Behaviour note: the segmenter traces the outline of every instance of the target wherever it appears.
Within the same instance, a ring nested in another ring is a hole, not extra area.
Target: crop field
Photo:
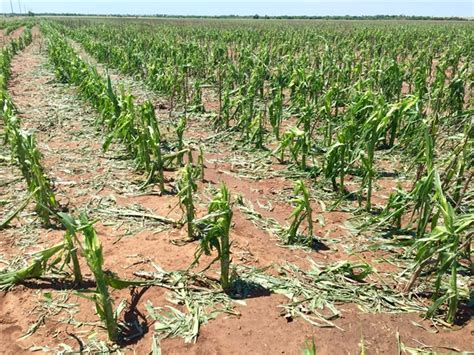
[[[241,354],[418,354],[474,352],[473,236],[474,232],[474,109],[473,86],[474,23],[470,21],[393,21],[98,18],[75,17],[0,18],[0,349],[2,353]]]

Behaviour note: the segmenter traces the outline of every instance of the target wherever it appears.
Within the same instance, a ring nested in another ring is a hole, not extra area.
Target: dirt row
[[[181,218],[181,212],[177,206],[177,197],[172,194],[160,196],[153,190],[142,191],[137,188],[144,177],[135,171],[133,162],[127,158],[122,147],[116,143],[108,153],[102,152],[101,145],[104,135],[94,124],[97,113],[78,97],[74,88],[57,82],[47,62],[44,39],[35,27],[33,43],[13,59],[12,78],[9,89],[18,108],[24,127],[36,130],[38,143],[48,175],[53,179],[58,197],[65,210],[76,213],[85,210],[93,217],[102,217],[96,228],[103,244],[106,266],[123,278],[134,278],[134,273],[153,270],[152,262],[168,270],[186,269],[193,261],[196,242],[179,246],[171,242],[185,236],[185,231],[145,221],[121,220],[112,214],[107,218],[108,211],[124,208],[142,208],[151,213],[177,219]],[[361,340],[369,353],[394,353],[397,348],[397,332],[404,344],[418,348],[422,344],[472,350],[470,325],[456,331],[441,329],[436,333],[429,322],[422,321],[418,314],[366,314],[350,304],[340,306],[342,317],[334,322],[345,331],[332,328],[316,328],[299,317],[290,322],[281,315],[280,306],[287,301],[283,296],[271,294],[245,300],[245,305],[235,305],[240,317],[222,315],[202,327],[197,344],[185,344],[182,338],[166,339],[161,342],[163,354],[196,353],[228,354],[237,353],[298,353],[307,339],[314,338],[319,353],[355,353],[359,351]],[[45,281],[17,287],[0,295],[0,345],[6,353],[22,353],[37,347],[42,350],[59,349],[62,342],[77,349],[92,339],[91,332],[97,332],[97,339],[105,339],[91,302],[81,297],[66,283]],[[317,227],[316,234],[327,239],[325,250],[309,251],[280,247],[275,237],[260,229],[236,207],[231,238],[233,242],[233,263],[264,267],[288,261],[307,268],[307,257],[323,262],[366,258],[374,266],[379,267],[372,254],[349,255],[344,248],[357,242],[344,226],[350,214],[343,211],[326,212],[315,202],[315,213],[324,216],[325,224]],[[255,179],[242,177],[241,162],[248,162],[247,156],[224,142],[206,148],[206,181],[199,184],[198,215],[204,215],[211,190],[224,181],[234,195],[239,193],[262,215],[274,218],[283,226],[292,209],[289,203],[293,181],[283,177]],[[51,245],[62,239],[63,230],[41,228],[29,208],[15,222],[14,227],[0,232],[0,261],[22,263],[15,258]],[[152,286],[139,296],[132,290],[113,291],[116,306],[122,299],[136,298],[137,304],[133,312],[126,313],[129,318],[143,325],[147,333],[127,346],[138,353],[150,352],[154,325],[146,317],[145,303],[150,300],[155,307],[167,305],[165,289]],[[0,187],[3,215],[24,195],[25,184],[19,179],[19,172],[2,162],[2,177],[7,181],[19,180]],[[166,100],[149,91],[138,81],[110,69],[111,78],[115,85],[122,84],[138,97],[151,99],[157,107]],[[186,137],[191,140],[214,134],[205,117],[191,117]],[[158,117],[169,123],[168,109],[157,109]],[[100,69],[105,70],[76,45],[82,56]],[[175,174],[169,171],[167,189],[171,191]],[[38,327],[32,335],[18,341],[36,323]],[[267,173],[271,174],[282,167],[272,166]],[[50,294],[53,301],[46,301]],[[205,267],[207,259],[199,267]]]
[[[21,26],[10,33],[8,34],[5,33],[5,30],[0,30],[0,48],[4,46],[10,42],[11,40],[20,38],[20,37],[23,33],[25,29],[23,26]]]

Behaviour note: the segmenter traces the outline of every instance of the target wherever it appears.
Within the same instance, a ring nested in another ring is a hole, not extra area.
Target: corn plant
[[[107,282],[107,278],[103,268],[104,259],[103,256],[101,243],[91,222],[89,222],[85,214],[80,215],[78,228],[82,233],[84,237],[83,244],[83,253],[89,267],[94,277],[96,284],[96,291],[89,297],[96,303],[96,311],[99,316],[105,323],[108,335],[110,341],[116,342],[118,339],[118,327],[116,315],[113,309],[112,302],[109,291]]]
[[[287,150],[288,150],[291,161],[291,165],[292,164],[296,166],[302,170],[305,170],[307,166],[307,157],[309,145],[309,132],[306,132],[296,127],[292,127],[285,132],[282,137],[278,147],[273,152],[281,162],[285,162],[285,154]]]
[[[119,331],[120,331],[117,319],[121,309],[113,310],[113,305],[109,290],[109,287],[116,289],[122,289],[131,286],[142,286],[147,284],[140,281],[134,281],[122,280],[118,278],[110,271],[106,272],[103,267],[104,261],[101,242],[93,226],[93,222],[89,221],[85,213],[81,213],[78,219],[66,214],[60,214],[61,221],[67,229],[65,237],[65,246],[71,251],[80,250],[81,254],[85,257],[87,264],[93,275],[96,285],[96,289],[90,296],[86,291],[85,296],[93,301],[96,306],[96,311],[101,320],[105,323],[109,340],[113,342],[118,342]],[[80,272],[75,253],[69,253],[73,260],[73,265],[76,277]],[[76,249],[71,249],[69,245],[74,245]],[[82,234],[83,238],[79,240],[79,234]],[[69,261],[68,257],[65,261]]]
[[[176,134],[178,139],[177,146],[178,151],[182,151],[184,147],[184,133],[186,128],[187,122],[186,116],[182,116],[179,120],[177,125],[175,129]],[[178,155],[177,159],[178,163],[179,166],[183,166],[183,155]]]
[[[251,122],[249,128],[251,132],[251,136],[249,137],[249,141],[254,144],[255,144],[255,148],[259,149],[263,149],[264,147],[265,135],[266,132],[264,126],[264,118],[262,114],[258,114]]]
[[[195,235],[193,229],[193,225],[195,214],[195,209],[193,201],[193,193],[197,191],[197,186],[194,181],[193,166],[189,163],[181,170],[179,179],[177,183],[177,187],[180,204],[181,209],[185,215],[185,219],[187,226],[187,238],[190,242],[195,239]]]
[[[0,289],[8,289],[28,279],[37,278],[43,275],[55,265],[59,263],[61,258],[59,257],[48,263],[53,257],[61,252],[64,248],[64,243],[60,243],[32,255],[33,259],[32,263],[28,266],[19,270],[6,272],[0,272]]]
[[[58,209],[58,205],[53,190],[41,164],[41,154],[36,145],[34,134],[30,132],[21,130],[15,130],[15,136],[11,142],[12,148],[15,157],[20,166],[21,171],[27,183],[28,189],[34,196],[36,203],[36,212],[44,224],[48,225],[50,222],[50,214]]]
[[[348,135],[350,134],[348,130],[343,130],[337,134],[337,142],[331,145],[325,154],[324,169],[324,174],[326,178],[330,179],[332,186],[335,191],[339,191],[342,196],[346,192],[344,184],[345,176],[349,168],[348,145]],[[339,185],[337,182],[339,179]]]
[[[361,150],[361,154],[360,156],[362,164],[364,176],[360,191],[362,195],[362,190],[365,186],[367,188],[366,199],[366,210],[370,212],[372,206],[371,201],[373,185],[373,179],[375,174],[374,161],[374,156],[377,144],[383,132],[385,132],[383,107],[375,110],[371,117],[365,122],[363,129],[364,131],[362,135],[365,149]]]
[[[402,229],[402,217],[406,212],[409,206],[410,201],[409,198],[409,194],[403,190],[399,185],[394,193],[390,193],[388,201],[385,207],[380,216],[381,220],[378,225],[382,225],[388,222],[389,223],[398,230]]]
[[[389,147],[394,146],[395,138],[397,133],[398,121],[402,115],[418,102],[416,98],[409,97],[401,101],[388,106],[382,98],[375,104],[372,115],[364,122],[361,135],[362,147],[360,150],[360,159],[362,164],[363,176],[363,180],[360,192],[361,194],[363,188],[367,188],[366,199],[366,210],[370,211],[372,207],[371,201],[373,186],[373,182],[376,172],[374,167],[375,161],[375,152],[380,143],[389,133],[390,137]]]
[[[72,261],[72,264],[75,281],[76,284],[81,284],[83,279],[79,262],[78,255],[78,251],[80,251],[81,243],[78,238],[77,234],[78,232],[78,228],[76,222],[70,215],[63,213],[59,213],[58,215],[62,224],[66,228],[66,232],[64,236],[64,243],[66,250],[67,248],[68,253],[65,259],[65,264],[69,264],[69,261]]]
[[[399,100],[401,95],[403,80],[403,73],[397,60],[393,58],[389,58],[386,62],[389,63],[381,63],[382,68],[380,71],[380,84],[382,91],[384,95],[387,100]]]
[[[10,143],[10,148],[13,161],[15,158],[15,153],[14,144],[17,133],[21,128],[20,125],[20,121],[19,117],[15,114],[16,110],[15,106],[12,100],[7,91],[2,90],[3,93],[1,102],[3,103],[2,107],[4,111],[0,111],[3,117],[4,129],[4,144]]]
[[[295,183],[294,192],[295,197],[291,200],[295,207],[289,219],[292,219],[291,224],[285,232],[285,244],[290,245],[300,243],[303,235],[303,244],[307,245],[311,245],[313,240],[313,232],[312,209],[310,202],[310,195],[302,180],[300,180]],[[307,235],[305,236],[300,233],[300,226],[305,220],[307,224]]]
[[[443,303],[448,303],[448,308],[446,318],[447,322],[454,323],[459,301],[459,293],[457,285],[457,277],[460,259],[463,257],[463,252],[467,245],[471,244],[472,236],[472,227],[474,224],[474,214],[470,213],[462,216],[457,215],[453,207],[448,201],[443,190],[439,176],[436,171],[433,178],[435,189],[435,199],[438,210],[433,217],[431,224],[431,232],[422,238],[416,240],[414,247],[416,253],[414,269],[415,270],[405,290],[409,291],[420,276],[421,272],[429,266],[435,273],[433,304],[429,309],[427,315],[429,317],[433,316]],[[449,273],[449,281],[443,290],[443,279],[446,273]],[[439,223],[439,217],[443,219],[443,224]]]
[[[468,169],[474,165],[474,155],[472,154],[474,145],[474,140],[473,136],[474,128],[473,121],[471,120],[464,125],[464,136],[461,143],[452,151],[452,156],[448,165],[444,172],[444,178],[442,182],[443,190],[446,190],[450,185],[454,185],[452,193],[452,200],[455,204],[456,209],[460,208],[464,195],[468,188],[469,182],[473,175],[465,176]]]
[[[271,94],[273,98],[269,106],[269,121],[271,125],[276,139],[279,140],[280,138],[280,128],[283,117],[283,88],[280,86],[274,88],[273,86]]]
[[[28,267],[15,271],[0,274],[0,288],[9,288],[27,279],[38,278],[47,273],[48,271],[57,269],[61,271],[72,261],[75,281],[78,286],[82,281],[82,275],[78,259],[78,255],[77,251],[80,247],[80,243],[77,238],[76,233],[76,227],[73,220],[66,214],[59,213],[58,218],[67,229],[63,242],[33,254],[33,261]],[[53,259],[51,258],[57,256]]]
[[[193,112],[203,113],[204,111],[204,106],[202,102],[202,97],[201,84],[200,80],[195,80],[193,84],[193,95],[191,103]]]
[[[411,218],[412,220],[417,214],[417,225],[416,234],[418,238],[422,238],[426,231],[433,208],[432,201],[432,197],[434,189],[435,170],[434,165],[434,145],[433,140],[426,127],[424,134],[425,142],[424,151],[422,151],[424,164],[424,169],[426,169],[426,174],[418,179],[415,183],[414,187],[410,193],[410,199],[413,201],[414,205]]]
[[[119,310],[113,311],[109,288],[121,289],[131,286],[145,286],[147,282],[137,281],[121,280],[112,273],[104,271],[103,266],[104,260],[101,244],[92,223],[83,212],[78,219],[64,213],[59,213],[58,218],[66,229],[64,241],[40,252],[33,254],[33,260],[28,267],[15,271],[0,272],[0,289],[7,289],[28,279],[40,278],[50,271],[61,271],[72,262],[75,284],[80,285],[83,279],[78,258],[80,254],[84,256],[96,282],[96,290],[89,296],[87,291],[82,291],[86,297],[95,302],[97,314],[106,325],[109,341],[118,342],[119,328],[117,321]]]
[[[325,146],[331,146],[333,138],[334,125],[337,119],[337,107],[336,105],[334,114],[333,111],[335,100],[332,99],[335,95],[335,88],[330,88],[324,95],[324,104],[321,109],[323,116],[326,121],[325,136]]]
[[[219,192],[215,196],[209,206],[208,215],[200,219],[199,224],[201,227],[203,234],[200,244],[195,253],[195,259],[192,265],[197,264],[202,254],[211,255],[212,250],[217,250],[217,257],[212,261],[206,269],[210,267],[215,262],[219,260],[220,264],[221,274],[220,279],[221,285],[224,291],[228,291],[231,285],[229,275],[230,265],[231,261],[230,256],[231,253],[230,248],[231,244],[229,236],[233,212],[230,202],[230,195],[226,186],[222,185]]]
[[[155,173],[157,172],[160,191],[163,195],[165,191],[164,182],[164,166],[163,155],[161,146],[163,142],[159,126],[158,125],[153,106],[149,102],[145,102],[141,107],[141,117],[143,129],[145,133],[145,145],[149,155],[151,163],[151,167],[149,170],[149,177],[147,180],[146,184],[153,181]]]
[[[198,162],[197,162],[199,170],[199,177],[202,182],[204,182],[205,178],[204,152],[204,148],[201,144],[199,147]]]

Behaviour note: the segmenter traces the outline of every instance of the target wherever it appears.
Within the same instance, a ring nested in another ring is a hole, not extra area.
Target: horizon
[[[379,16],[417,16],[440,17],[474,17],[473,2],[469,1],[424,0],[412,1],[376,1],[372,0],[360,1],[353,1],[349,0],[332,2],[315,0],[300,0],[290,3],[286,1],[274,1],[262,0],[251,2],[247,0],[241,1],[208,1],[204,0],[192,1],[187,0],[165,1],[151,1],[142,0],[133,2],[121,0],[117,1],[108,0],[96,1],[87,0],[79,1],[75,0],[66,2],[57,0],[0,0],[0,12],[4,14],[25,14],[29,11],[36,13],[97,15],[135,15],[154,16],[159,15],[170,16],[252,16],[256,15],[263,16]]]

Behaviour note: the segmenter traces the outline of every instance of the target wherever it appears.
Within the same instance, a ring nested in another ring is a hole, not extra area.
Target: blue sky
[[[0,0],[0,12],[10,12],[10,1],[16,13],[21,6],[22,12],[26,9],[36,12],[114,14],[159,14],[200,15],[251,15],[255,14],[264,15],[372,15],[381,14],[396,15],[400,14],[407,15],[442,16],[474,16],[473,5],[474,1],[458,0],[451,1],[447,0],[420,0],[410,1],[368,0],[364,1],[342,0],[329,1],[325,0],[295,0],[291,1],[273,0],[245,0],[241,1],[229,0],[212,1],[200,0],[193,1],[189,0],[160,1],[146,0],[127,1],[121,0],[100,0],[96,1],[88,0],[52,0],[46,1],[40,0]]]

